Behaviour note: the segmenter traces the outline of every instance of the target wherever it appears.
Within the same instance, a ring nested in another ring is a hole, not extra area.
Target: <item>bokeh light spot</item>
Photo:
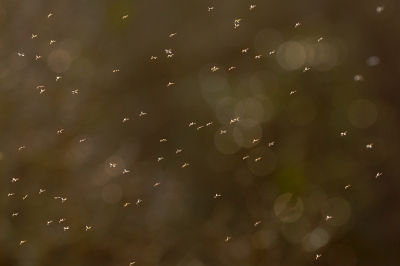
[[[301,198],[300,198],[296,196],[291,193],[286,193],[281,195],[275,200],[274,207],[274,211],[276,215],[281,221],[286,222],[293,222],[299,219],[303,212],[304,208],[303,202],[302,202]]]

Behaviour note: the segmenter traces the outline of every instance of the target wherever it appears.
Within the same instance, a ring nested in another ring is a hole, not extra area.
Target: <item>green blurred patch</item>
[[[296,166],[290,166],[292,167],[287,167],[279,172],[277,176],[277,183],[279,188],[282,193],[288,192],[296,194],[300,194],[304,187],[306,182],[305,179],[304,172],[300,167]]]

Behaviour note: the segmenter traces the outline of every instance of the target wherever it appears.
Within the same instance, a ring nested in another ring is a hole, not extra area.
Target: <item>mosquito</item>
[[[212,72],[214,72],[218,70],[219,70],[219,68],[215,66],[214,65],[211,69]]]
[[[126,169],[124,169],[123,172],[123,174],[129,173],[130,171]]]
[[[275,142],[273,141],[269,143],[268,142],[268,147],[269,147],[273,146]]]

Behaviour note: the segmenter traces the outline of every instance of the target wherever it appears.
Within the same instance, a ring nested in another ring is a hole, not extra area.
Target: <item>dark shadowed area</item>
[[[399,117],[400,29],[399,2],[395,0],[316,1],[180,0],[120,0],[106,1],[84,0],[2,0],[0,4],[0,265],[9,266],[119,265],[206,266],[228,265],[249,266],[291,266],[324,265],[335,266],[400,265],[399,241],[400,237],[399,186],[400,164]]]

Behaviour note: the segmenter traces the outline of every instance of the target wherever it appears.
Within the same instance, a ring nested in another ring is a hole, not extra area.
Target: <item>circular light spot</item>
[[[315,45],[314,48],[315,55],[314,59],[312,63],[313,67],[313,69],[320,71],[326,71],[330,70],[335,66],[337,65],[338,58],[338,54],[334,46],[333,46],[326,42],[322,42]]]
[[[232,119],[238,117],[234,115],[234,110],[237,103],[237,99],[229,96],[228,96],[223,98],[223,99],[219,101],[215,109],[216,109],[215,112],[218,119],[222,124],[229,124],[231,120]]]
[[[258,176],[265,176],[269,174],[274,171],[276,167],[277,161],[276,157],[274,153],[271,149],[264,147],[260,147],[252,150],[247,159],[247,163],[249,168],[251,172]]]
[[[274,211],[276,215],[281,221],[286,222],[293,222],[300,218],[304,209],[304,206],[302,201],[299,197],[295,196],[291,193],[287,193],[283,194],[277,198],[274,204]]]
[[[262,136],[262,131],[261,126],[257,122],[250,119],[240,119],[240,120],[235,126],[233,132],[233,136],[237,144],[243,147],[247,147],[248,148],[256,146],[259,142]]]
[[[356,264],[357,258],[355,251],[350,247],[346,245],[342,244],[340,244],[330,249],[330,250],[328,254],[328,264],[331,266],[352,266]]]
[[[118,185],[114,184],[109,184],[105,186],[102,191],[102,195],[103,199],[106,203],[113,204],[118,203],[122,196],[122,191],[120,187]]]
[[[354,81],[363,81],[364,79],[365,78],[361,75],[357,75],[355,76],[354,77]]]
[[[338,197],[334,197],[336,198],[331,198],[326,201],[323,207],[322,211],[322,215],[325,220],[327,216],[329,216],[333,217],[328,220],[325,222],[333,226],[340,226],[346,223],[347,223],[351,216],[351,208],[348,202],[342,198]]]
[[[348,117],[350,122],[355,126],[359,128],[367,128],[374,124],[376,120],[377,116],[377,110],[375,105],[371,102],[365,99],[361,99],[354,101],[350,106],[348,110]]]
[[[367,65],[370,66],[375,66],[379,64],[380,62],[380,61],[379,57],[375,56],[371,56],[373,57],[369,57],[366,61]]]
[[[65,51],[61,49],[57,49],[50,54],[47,61],[50,68],[53,72],[60,73],[65,72],[70,67],[71,63],[71,59],[69,54]]]
[[[307,251],[312,252],[326,245],[329,240],[329,236],[327,232],[322,229],[318,228],[314,230],[311,233],[306,235],[303,240],[303,246]]]
[[[306,51],[303,46],[298,42],[297,42],[290,41],[283,44],[278,48],[277,55],[277,60],[281,67],[286,69],[289,70],[294,70],[299,68],[306,62],[307,56]]]
[[[309,98],[303,97],[296,97],[289,103],[287,107],[287,111],[289,116],[289,120],[293,123],[297,125],[303,126],[308,124],[312,122],[314,119],[316,115],[316,109],[315,105]]]
[[[234,128],[229,130],[225,127],[220,127],[216,132],[214,136],[214,143],[216,147],[221,153],[228,154],[232,154],[239,150],[241,148],[234,137],[234,132],[239,130]],[[236,133],[237,136],[240,133]]]
[[[237,104],[236,104],[234,112],[234,117],[240,117],[240,119],[249,119],[253,120],[257,122],[261,122],[263,118],[263,108],[261,104],[257,101],[251,98],[248,98],[241,101]]]

